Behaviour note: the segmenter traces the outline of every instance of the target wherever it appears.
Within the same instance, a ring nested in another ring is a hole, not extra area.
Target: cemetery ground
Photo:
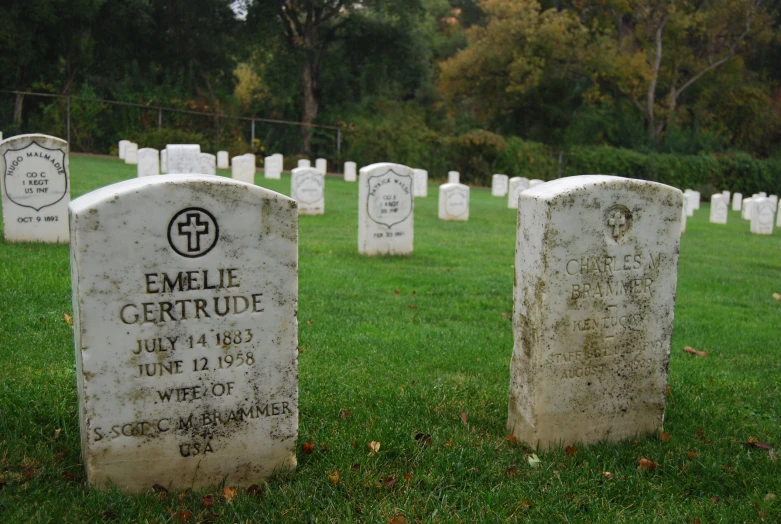
[[[516,211],[506,208],[506,198],[491,197],[489,189],[472,189],[469,223],[438,221],[436,185],[430,185],[428,197],[415,199],[415,251],[410,257],[362,257],[357,252],[357,185],[327,176],[325,216],[300,216],[299,335],[300,432],[297,471],[278,475],[249,489],[222,484],[209,490],[169,492],[158,485],[139,497],[88,489],[80,460],[69,265],[68,245],[0,244],[0,521],[61,521],[362,520],[384,522],[497,520],[509,517],[539,521],[781,522],[781,464],[773,450],[781,440],[780,344],[781,302],[772,295],[781,292],[781,230],[770,236],[752,235],[738,212],[730,211],[728,225],[709,224],[707,203],[690,218],[682,237],[664,433],[618,442],[540,452],[508,439],[506,427],[510,360],[513,342],[511,321]],[[72,199],[104,185],[135,177],[136,168],[108,158],[71,156]],[[256,183],[288,195],[291,177],[268,181],[258,171]],[[686,345],[708,356],[684,352]]]

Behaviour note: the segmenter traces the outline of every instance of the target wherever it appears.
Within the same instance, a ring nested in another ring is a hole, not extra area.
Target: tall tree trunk
[[[655,106],[656,88],[660,70],[662,57],[662,42],[663,32],[667,22],[667,15],[665,14],[657,28],[655,35],[655,55],[651,73],[651,80],[648,87],[646,104],[647,120],[649,137],[649,141],[652,146],[656,146],[658,139],[658,135],[655,120]]]
[[[17,92],[14,104],[13,121],[17,124],[21,124],[22,120],[23,106],[24,99],[24,95]]]
[[[307,50],[307,59],[303,71],[302,83],[303,91],[303,104],[302,121],[304,125],[302,128],[302,144],[303,154],[309,154],[311,147],[311,141],[313,130],[311,126],[314,122],[317,116],[319,105],[316,92],[318,79],[318,67],[316,54],[315,50]]]

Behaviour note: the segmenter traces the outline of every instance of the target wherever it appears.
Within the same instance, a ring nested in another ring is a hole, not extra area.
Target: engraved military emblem
[[[200,257],[211,251],[216,244],[219,236],[218,224],[214,216],[204,209],[194,207],[181,210],[171,220],[168,227],[168,237],[169,243],[173,250],[180,255],[189,258],[195,258]]]
[[[445,198],[445,206],[447,214],[451,216],[463,216],[468,210],[468,202],[466,190],[460,189],[454,189],[449,191]]]
[[[604,221],[604,225],[606,237],[617,243],[621,242],[632,228],[633,218],[631,211],[626,207],[622,205],[614,205],[606,211]]]
[[[323,190],[323,184],[321,175],[315,174],[304,175],[299,178],[296,186],[294,199],[300,202],[308,204],[313,204],[322,198]]]
[[[772,224],[774,216],[774,212],[772,206],[773,205],[769,202],[765,202],[756,209],[758,223],[763,226],[768,226]]]
[[[55,204],[61,200],[67,194],[68,186],[68,178],[65,166],[65,154],[63,150],[46,148],[34,141],[23,148],[9,150],[4,153],[5,169],[3,176],[4,189],[10,201],[20,206],[31,208],[37,211]]]
[[[406,220],[412,214],[413,206],[412,176],[397,174],[392,168],[384,173],[369,177],[367,181],[369,191],[367,202],[367,213],[370,219],[376,223],[384,225],[389,228]]]

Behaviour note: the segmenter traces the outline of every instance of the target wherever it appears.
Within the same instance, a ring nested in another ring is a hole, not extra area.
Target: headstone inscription
[[[201,154],[200,145],[196,144],[168,144],[166,148],[167,152],[167,172],[173,174],[199,174],[201,169],[200,152]]]
[[[163,148],[160,152],[160,170],[161,174],[166,174],[168,173],[167,150]]]
[[[359,209],[358,252],[367,255],[404,255],[413,253],[414,221],[414,171],[406,166],[390,163],[375,163],[360,169],[359,180]]]
[[[421,169],[413,169],[414,175],[414,182],[413,193],[414,197],[427,197],[428,178],[428,174],[427,170]]]
[[[754,234],[768,235],[772,235],[775,216],[772,203],[768,198],[760,196],[752,200],[752,210],[750,226],[750,232]]]
[[[217,176],[176,174],[164,177],[146,177],[108,186],[73,201],[70,207],[71,229],[71,272],[82,457],[89,484],[103,489],[113,485],[126,492],[145,492],[156,483],[168,489],[198,488],[216,484],[250,485],[278,470],[295,468],[298,425],[297,343],[297,218],[295,201],[273,192]]]
[[[199,153],[199,161],[200,167],[199,174],[205,174],[216,175],[216,156],[212,154],[206,153]]]
[[[126,145],[131,141],[127,140],[120,140],[118,143],[118,158],[124,160],[125,158]]]
[[[297,167],[300,168],[307,168],[311,167],[311,163],[310,160],[306,159],[299,159],[297,163]]]
[[[740,211],[741,209],[743,199],[741,193],[733,193],[732,198],[732,210],[735,211]]]
[[[42,134],[15,135],[0,143],[0,172],[2,176],[2,204],[4,237],[6,242],[68,243],[69,239],[67,208],[70,200],[69,153],[68,143],[62,139]]]
[[[344,165],[344,182],[355,182],[357,179],[357,164],[351,161],[347,161]]]
[[[226,151],[217,151],[217,169],[229,169],[230,166],[229,161],[229,153]]]
[[[492,177],[492,196],[506,196],[508,191],[508,176],[501,174],[494,174]]]
[[[715,194],[711,196],[710,209],[710,215],[709,219],[711,223],[726,224],[728,216],[728,201],[723,194]]]
[[[138,150],[137,176],[139,177],[160,175],[159,166],[159,152],[157,149],[149,148],[143,148]]]
[[[508,209],[518,209],[518,199],[521,192],[529,188],[530,181],[524,177],[514,177],[509,179],[508,192]]]
[[[255,168],[253,158],[246,155],[240,155],[233,158],[231,162],[232,178],[246,183],[254,184]]]
[[[464,184],[454,183],[455,184],[448,183],[439,186],[438,215],[439,219],[450,221],[468,221],[469,215],[469,206],[470,188]]]
[[[315,165],[316,169],[320,170],[324,175],[327,173],[327,160],[324,158],[317,158],[315,162]]]
[[[138,144],[131,142],[125,145],[125,163],[129,165],[136,165],[138,162]]]
[[[460,175],[458,171],[449,171],[448,174],[448,183],[452,184],[456,184],[460,183]]]
[[[597,175],[584,175],[555,180],[521,193],[517,225],[513,324],[515,344],[512,358],[508,430],[522,442],[547,448],[579,442],[588,444],[604,440],[618,440],[662,428],[675,298],[683,196],[679,189],[652,182]]]
[[[296,168],[291,173],[291,197],[295,199],[298,203],[298,211],[300,215],[324,215],[324,173],[316,168],[308,167],[306,168]]]

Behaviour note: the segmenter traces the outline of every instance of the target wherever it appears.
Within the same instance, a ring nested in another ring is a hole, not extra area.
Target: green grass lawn
[[[776,447],[781,441],[781,304],[771,294],[781,291],[781,230],[770,236],[750,235],[748,223],[731,210],[728,225],[709,224],[707,203],[690,218],[682,241],[664,437],[655,435],[568,451],[542,452],[536,469],[526,462],[531,450],[506,441],[506,425],[510,361],[515,213],[486,189],[472,189],[469,223],[445,222],[437,219],[437,190],[430,185],[428,198],[416,198],[415,253],[409,257],[362,257],[357,254],[357,185],[327,177],[325,216],[300,216],[299,342],[300,433],[297,471],[271,478],[259,493],[240,490],[229,503],[221,485],[202,492],[154,493],[136,496],[88,489],[81,463],[72,331],[62,314],[72,312],[68,246],[0,244],[0,521],[139,521],[280,520],[457,521],[494,521],[510,518],[540,521],[781,522],[781,461],[765,448],[747,446],[750,436]],[[99,187],[135,176],[135,168],[114,159],[74,156],[70,160],[73,198]],[[259,172],[255,180],[265,187],[289,195],[290,179],[265,180]],[[660,464],[653,472],[637,469],[640,457]],[[708,358],[689,355],[681,349],[686,345],[708,352]],[[300,444],[313,442],[315,452],[303,455]],[[369,454],[369,441],[380,442],[379,453]],[[340,476],[336,486],[327,477],[336,470]]]

